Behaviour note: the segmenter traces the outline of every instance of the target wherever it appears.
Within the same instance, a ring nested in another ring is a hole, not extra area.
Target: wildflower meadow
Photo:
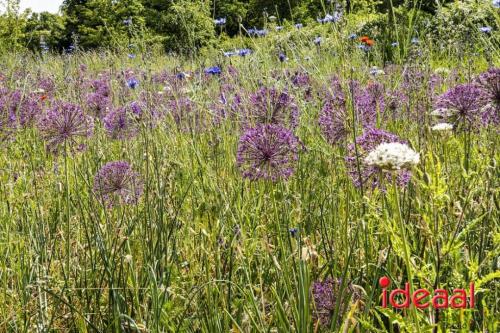
[[[157,48],[135,18],[118,19],[116,25],[130,34],[122,38],[125,46],[85,47],[74,33],[70,47],[52,49],[46,36],[34,49],[17,49],[0,52],[0,332],[499,332],[500,311],[499,145],[500,111],[500,3],[486,0],[479,10],[465,13],[478,21],[456,22],[456,29],[446,30],[447,18],[459,17],[460,3],[437,8],[431,22],[412,14],[420,10],[410,0],[405,7],[392,7],[382,22],[350,3],[329,1],[314,19],[272,16],[271,6],[256,26],[235,23],[233,16],[208,14],[213,39],[190,52]],[[166,46],[187,37],[186,48],[193,39],[176,30],[169,33]]]

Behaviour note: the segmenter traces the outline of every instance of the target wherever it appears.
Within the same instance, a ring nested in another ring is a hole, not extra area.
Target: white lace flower
[[[450,131],[453,129],[453,125],[448,123],[439,123],[431,127],[432,132],[433,131],[444,132]]]
[[[382,169],[391,170],[407,169],[418,164],[420,159],[420,155],[406,145],[396,142],[390,143],[383,143],[379,145],[372,151],[368,154],[364,161],[367,165],[376,166]]]

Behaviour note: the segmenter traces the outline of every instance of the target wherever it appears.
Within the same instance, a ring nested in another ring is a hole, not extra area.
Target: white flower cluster
[[[406,145],[396,142],[390,143],[383,143],[379,145],[367,155],[364,161],[367,165],[376,166],[382,169],[391,170],[408,169],[418,164],[420,160],[420,155]]]
[[[433,131],[444,132],[450,131],[453,129],[453,125],[448,123],[439,123],[431,127],[432,132]]]

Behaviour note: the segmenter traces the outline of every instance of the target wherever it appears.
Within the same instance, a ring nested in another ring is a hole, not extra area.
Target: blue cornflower
[[[185,73],[181,72],[177,74],[176,77],[177,79],[181,80],[185,79],[186,76]]]
[[[229,52],[223,52],[223,55],[226,57],[231,57],[235,55],[236,55],[236,53],[232,51],[227,51]]]
[[[298,30],[299,29],[303,28],[303,24],[299,23],[295,24],[295,26]]]
[[[313,40],[313,42],[314,44],[319,46],[321,44],[322,40],[323,39],[319,36],[317,37]]]
[[[214,67],[210,67],[206,69],[205,68],[205,73],[209,75],[220,75],[222,72],[221,68],[217,66],[212,66]]]
[[[222,26],[226,24],[226,18],[219,18],[214,20],[214,24],[217,26]]]
[[[139,82],[134,78],[132,78],[127,81],[127,86],[131,89],[136,89],[139,84]]]
[[[128,26],[132,25],[132,18],[129,18],[123,21],[124,26],[125,25]]]
[[[392,48],[393,47],[395,47],[399,46],[399,43],[398,42],[395,42],[391,43]]]
[[[418,44],[419,43],[419,39],[417,37],[413,37],[411,40],[411,43],[414,44]]]
[[[288,59],[287,58],[285,54],[281,52],[282,53],[279,53],[278,57],[280,61],[280,62],[284,62]]]
[[[488,33],[487,34],[491,33],[492,29],[490,26],[483,26],[485,27],[480,27],[479,30],[484,33]]]
[[[362,50],[363,51],[368,52],[372,49],[371,48],[369,45],[365,44],[358,44],[358,48]]]
[[[500,0],[493,0],[492,3],[493,7],[498,8],[500,8]]]
[[[349,35],[348,38],[350,40],[355,40],[357,38],[357,34],[353,33]]]
[[[295,237],[298,232],[298,228],[291,228],[290,227],[289,232],[291,236],[291,237]]]
[[[332,14],[334,15],[328,14],[323,18],[317,18],[317,21],[322,24],[332,22],[336,22],[340,19],[342,14],[339,12],[337,11]]]
[[[236,51],[239,56],[243,57],[248,55],[252,53],[252,50],[250,49],[240,49]]]
[[[128,54],[128,58],[132,59],[136,58],[136,55],[134,54]]]
[[[280,31],[283,30],[283,26],[276,26],[275,29],[276,31]]]
[[[254,28],[250,28],[252,29],[248,29],[247,31],[250,36],[253,36],[262,37],[267,35],[268,31],[267,29],[261,29],[261,30]]]

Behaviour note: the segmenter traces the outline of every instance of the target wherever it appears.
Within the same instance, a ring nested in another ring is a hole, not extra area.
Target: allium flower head
[[[131,109],[127,107],[122,107],[120,108],[116,108],[109,110],[107,114],[103,120],[106,131],[109,137],[113,139],[125,139],[134,137],[138,131],[138,125],[137,120],[139,116],[133,113]]]
[[[346,102],[345,95],[338,79],[336,78],[332,79],[331,92],[327,93],[326,101],[321,110],[318,122],[321,130],[327,142],[333,145],[341,143],[345,140],[349,132],[346,123],[348,119],[347,116]]]
[[[97,196],[109,207],[110,207],[116,204],[136,204],[143,192],[143,184],[142,180],[137,172],[133,171],[129,163],[122,161],[114,161],[106,164],[99,170],[94,179],[94,184],[93,189]]]
[[[85,114],[79,106],[72,103],[58,102],[39,119],[38,127],[42,137],[47,142],[47,149],[52,152],[56,152],[64,146],[74,147],[79,139],[92,136],[94,127],[94,123],[92,117]]]
[[[420,159],[420,155],[406,145],[398,142],[393,142],[389,143],[381,143],[365,157],[364,162],[368,165],[377,167],[384,170],[391,170],[410,169],[419,163]]]
[[[322,281],[314,281],[311,287],[311,292],[314,303],[313,312],[313,317],[315,321],[319,321],[320,325],[326,328],[330,327],[333,315],[337,307],[339,308],[338,319],[340,321],[345,313],[348,309],[351,302],[361,299],[361,295],[354,288],[351,284],[347,284],[346,288],[341,294],[342,279],[336,279],[328,278]]]
[[[240,137],[237,155],[237,165],[243,176],[252,180],[262,179],[276,181],[279,179],[287,179],[294,173],[300,147],[300,142],[291,131],[278,125],[268,124],[247,129],[244,134]]]
[[[481,100],[483,107],[481,116],[484,123],[500,124],[500,68],[490,68],[489,70],[481,74],[476,80],[476,84],[481,91]]]
[[[476,125],[480,117],[480,110],[482,106],[481,97],[481,90],[476,85],[470,84],[462,84],[454,87],[438,97],[436,105],[437,107],[446,109],[452,113],[452,115],[449,120],[454,123],[456,128],[463,127],[469,128],[472,126]]]
[[[12,100],[10,99],[10,95],[7,89],[0,88],[0,143],[9,139],[11,136],[16,126],[16,115],[15,108],[12,104]]]
[[[297,105],[295,104],[294,99],[287,91],[279,91],[275,88],[270,88],[262,87],[256,92],[250,95],[250,102],[249,109],[245,115],[247,124],[253,125],[256,124],[277,124],[294,129],[298,124],[299,110]]]
[[[377,166],[368,165],[364,162],[369,153],[382,143],[391,143],[395,142],[407,144],[397,136],[391,133],[375,128],[368,128],[362,135],[356,138],[356,146],[352,142],[348,147],[347,155],[345,159],[349,174],[351,177],[355,186],[358,187],[365,186],[369,188],[379,187],[384,190],[382,177],[386,177],[386,182],[392,182],[392,175],[388,173],[381,173]],[[397,181],[400,186],[406,186],[411,178],[411,172],[403,169],[397,172]]]

